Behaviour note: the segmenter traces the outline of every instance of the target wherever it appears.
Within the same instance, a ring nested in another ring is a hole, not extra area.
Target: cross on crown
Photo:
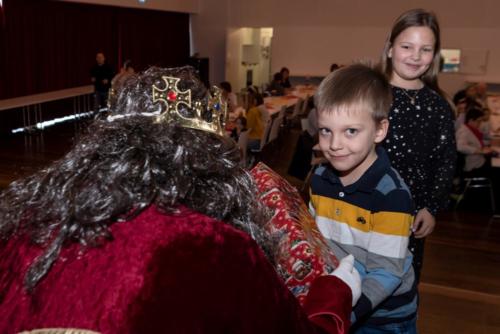
[[[164,103],[166,109],[159,117],[159,121],[168,123],[173,122],[181,126],[211,132],[224,137],[225,131],[224,127],[227,109],[227,104],[221,100],[221,90],[214,86],[213,89],[213,95],[208,94],[208,98],[202,100],[192,101],[191,96],[191,90],[180,91],[177,86],[180,78],[165,76],[161,76],[166,86],[162,89],[153,84],[153,103],[160,101]],[[194,110],[194,117],[189,118],[182,115],[179,111],[179,104],[184,104],[187,108]],[[204,118],[208,112],[210,117]]]

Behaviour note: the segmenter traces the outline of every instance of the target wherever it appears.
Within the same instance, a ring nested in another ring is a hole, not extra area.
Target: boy
[[[412,266],[412,256],[408,249],[408,244],[414,209],[410,192],[398,173],[393,169],[383,148],[377,146],[386,136],[388,128],[388,114],[392,100],[390,85],[382,74],[364,65],[356,64],[337,70],[326,77],[319,87],[316,97],[319,137],[319,146],[329,165],[318,167],[312,178],[310,208],[321,232],[339,259],[351,253],[355,258],[355,266],[362,278],[362,294],[351,315],[355,333],[373,332],[416,333],[416,320],[417,298],[414,274]]]
[[[462,157],[464,161],[462,169],[470,175],[467,176],[487,176],[490,174],[487,156],[492,155],[493,151],[491,147],[484,144],[484,135],[481,130],[481,125],[486,117],[485,113],[482,109],[476,108],[472,108],[467,111],[465,115],[465,122],[457,130],[456,134],[457,150],[463,155]]]

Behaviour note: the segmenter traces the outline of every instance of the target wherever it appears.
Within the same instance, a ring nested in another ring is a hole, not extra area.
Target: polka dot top
[[[454,115],[446,100],[427,87],[417,90],[408,90],[392,86],[393,100],[389,116],[389,132],[383,144],[390,158],[392,165],[400,174],[410,188],[417,210],[425,207],[434,215],[441,209],[446,207],[454,173],[456,158],[456,150],[454,124]]]

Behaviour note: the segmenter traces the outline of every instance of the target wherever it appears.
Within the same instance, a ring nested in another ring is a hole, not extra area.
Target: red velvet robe
[[[303,310],[285,286],[256,243],[247,235],[231,226],[184,208],[177,215],[164,215],[151,206],[130,222],[112,224],[111,229],[114,239],[101,247],[82,250],[80,245],[72,244],[62,250],[60,256],[47,275],[30,294],[23,287],[24,274],[35,257],[41,254],[41,249],[19,238],[14,238],[0,247],[0,333],[15,333],[19,331],[51,327],[88,329],[104,333],[314,333],[326,328],[331,333],[348,331],[351,306],[351,293],[347,285],[335,277],[321,277],[315,281]]]

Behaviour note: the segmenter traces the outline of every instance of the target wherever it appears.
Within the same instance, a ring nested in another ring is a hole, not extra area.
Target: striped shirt
[[[310,210],[316,220],[319,229],[339,259],[351,253],[356,258],[355,265],[362,278],[362,296],[353,309],[352,322],[361,321],[373,324],[383,324],[400,322],[412,319],[416,315],[417,297],[414,273],[412,266],[412,256],[408,249],[410,231],[413,220],[414,206],[409,189],[395,170],[391,168],[389,160],[383,148],[377,147],[378,158],[359,180],[349,186],[343,186],[332,166],[321,166],[316,169],[311,181],[311,190]]]

